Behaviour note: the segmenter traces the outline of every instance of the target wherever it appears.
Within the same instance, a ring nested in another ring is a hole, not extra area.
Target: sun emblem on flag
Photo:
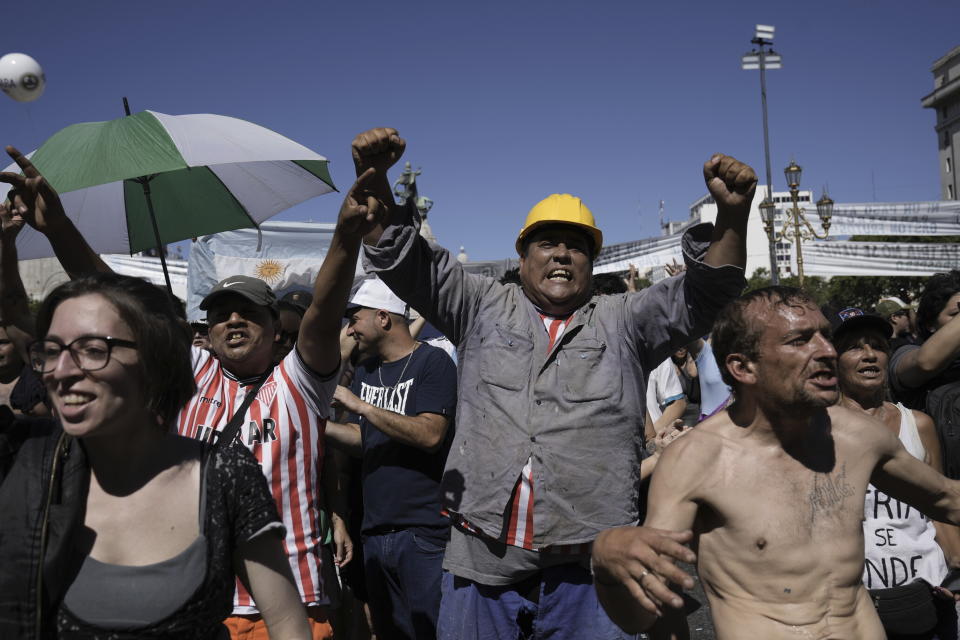
[[[285,268],[281,263],[275,260],[266,259],[259,262],[254,269],[254,275],[259,278],[272,285],[278,283],[282,278]]]

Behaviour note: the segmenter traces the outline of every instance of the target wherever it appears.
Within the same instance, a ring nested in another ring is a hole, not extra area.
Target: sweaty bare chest
[[[740,552],[760,556],[787,554],[794,550],[829,541],[829,550],[837,550],[837,539],[855,538],[860,530],[863,513],[863,499],[869,475],[854,462],[839,460],[828,470],[814,471],[792,460],[763,462],[755,459],[754,464],[744,465],[710,488],[704,499],[708,506],[703,520],[708,536],[712,532],[721,533],[725,544],[734,545]]]
[[[775,609],[784,620],[803,620],[805,625],[841,602],[849,604],[860,582],[863,563],[862,518],[866,478],[840,463],[828,473],[812,473],[806,470],[755,467],[753,471],[745,471],[724,486],[717,486],[707,499],[696,524],[699,531],[698,568],[705,585],[726,598],[762,603]]]

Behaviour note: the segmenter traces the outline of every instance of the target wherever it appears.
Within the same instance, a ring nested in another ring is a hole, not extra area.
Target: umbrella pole
[[[152,203],[151,192],[149,183],[153,176],[145,176],[135,180],[141,184],[143,190],[155,238],[158,254],[160,259],[165,281],[168,292],[173,295],[172,288],[166,263],[164,252]],[[124,111],[126,116],[130,116],[131,113],[127,97],[124,95],[123,100]]]
[[[165,258],[162,244],[152,202],[150,186],[149,187],[150,177],[144,177],[137,180],[142,186],[156,242],[157,249],[160,259],[167,289],[171,295],[173,294],[167,266]]]

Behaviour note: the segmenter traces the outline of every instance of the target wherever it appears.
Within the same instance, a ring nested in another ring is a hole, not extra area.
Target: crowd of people
[[[684,265],[667,265],[671,277],[639,291],[633,271],[626,278],[592,275],[604,237],[591,211],[575,195],[553,194],[532,207],[515,241],[520,268],[500,280],[468,273],[448,251],[422,237],[415,203],[396,203],[386,173],[404,154],[405,142],[394,129],[378,128],[359,134],[351,144],[357,179],[344,198],[335,232],[312,289],[278,296],[263,280],[238,274],[217,282],[200,303],[206,322],[187,324],[181,303],[163,288],[110,271],[67,217],[55,191],[25,156],[7,148],[23,173],[0,173],[10,192],[0,208],[0,514],[0,638],[399,638],[459,640],[566,638],[687,638],[693,580],[682,563],[695,563],[719,638],[957,638],[956,600],[960,595],[960,271],[931,277],[915,308],[896,297],[883,298],[872,310],[820,308],[804,290],[773,286],[743,294],[747,221],[758,180],[750,166],[718,153],[703,165],[704,181],[718,208],[717,222],[688,228],[682,240]],[[15,238],[26,224],[46,236],[70,279],[47,296],[33,318],[19,273]],[[354,287],[354,268],[361,256],[368,278]]]

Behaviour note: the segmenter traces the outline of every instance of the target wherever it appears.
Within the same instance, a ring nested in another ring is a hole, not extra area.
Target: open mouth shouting
[[[233,330],[226,333],[226,345],[229,347],[236,347],[241,346],[247,342],[248,338],[245,332],[241,331]]]
[[[880,367],[876,365],[866,365],[856,370],[861,377],[869,379],[879,379],[883,373]]]
[[[812,374],[809,379],[817,386],[823,389],[834,389],[837,385],[837,378],[833,369],[821,369]]]
[[[573,280],[573,274],[569,269],[563,268],[555,268],[550,271],[546,278],[552,282],[569,282]]]

